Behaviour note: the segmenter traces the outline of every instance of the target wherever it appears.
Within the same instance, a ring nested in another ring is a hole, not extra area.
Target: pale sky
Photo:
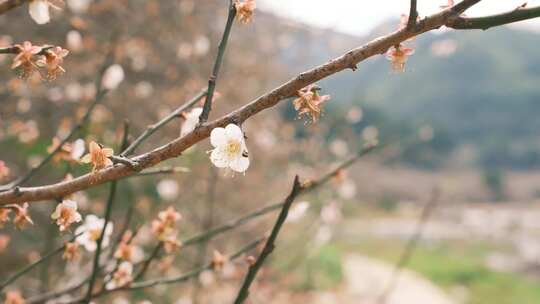
[[[260,9],[269,11],[299,21],[321,27],[330,28],[347,33],[359,35],[367,33],[376,25],[391,17],[398,18],[403,13],[408,13],[410,0],[258,0],[257,4]],[[540,0],[484,0],[466,12],[467,16],[477,16],[502,12],[513,9],[525,2],[530,6],[540,5]],[[418,0],[418,10],[421,17],[437,11],[440,5],[445,4],[446,0]],[[527,25],[532,25],[540,29],[540,19],[533,22],[527,20]]]

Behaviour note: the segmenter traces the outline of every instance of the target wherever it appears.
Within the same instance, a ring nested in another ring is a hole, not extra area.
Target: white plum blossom
[[[310,205],[310,203],[306,201],[302,201],[295,204],[293,206],[290,210],[287,219],[287,221],[291,222],[295,222],[299,220],[304,217]]]
[[[234,171],[242,173],[248,169],[250,162],[248,156],[248,151],[246,146],[243,132],[236,124],[230,124],[223,128],[214,128],[211,133],[210,138],[211,143],[214,148],[211,152],[210,158],[212,163],[219,168],[229,168]]]
[[[64,200],[59,204],[57,205],[55,210],[50,217],[57,222],[56,223],[59,227],[60,231],[66,230],[71,224],[79,222],[82,220],[81,214],[77,212],[77,202],[72,200]]]
[[[179,188],[178,184],[175,180],[171,179],[167,179],[160,181],[157,185],[157,191],[160,197],[164,199],[169,201],[173,200],[177,198],[179,193]]]
[[[75,13],[82,14],[80,13],[85,13],[88,9],[90,5],[93,0],[67,0],[67,3],[70,9]]]
[[[107,68],[105,72],[103,77],[102,82],[103,87],[109,90],[113,90],[117,88],[122,81],[123,81],[125,76],[124,71],[121,65],[117,64],[114,64]]]
[[[84,154],[85,150],[85,145],[86,145],[84,140],[79,138],[72,143],[72,149],[70,155],[70,157],[74,160],[79,161]]]
[[[86,250],[92,252],[97,249],[97,242],[102,232],[105,221],[104,219],[101,219],[94,215],[87,215],[85,219],[84,223],[75,230],[75,234],[79,235],[76,239],[77,242],[85,247]],[[113,231],[113,223],[109,222],[105,230],[104,238],[102,244],[103,249],[108,246],[110,241],[110,237]]]
[[[48,0],[32,0],[29,4],[29,13],[32,19],[38,24],[45,24],[49,22],[50,20],[49,6],[50,4]]]
[[[182,126],[180,136],[182,137],[193,131],[197,125],[199,121],[199,118],[202,113],[203,109],[201,107],[197,107],[195,108],[194,108],[190,111],[184,114],[185,121]]]
[[[112,278],[109,277],[105,278],[111,280],[106,284],[105,288],[108,290],[116,289],[117,288],[122,287],[130,283],[133,279],[132,275],[133,271],[133,265],[128,262],[122,262],[118,268],[112,276]]]

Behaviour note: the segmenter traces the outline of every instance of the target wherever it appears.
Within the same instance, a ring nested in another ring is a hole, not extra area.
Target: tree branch
[[[191,107],[200,100],[207,94],[207,89],[201,91],[195,96],[184,104],[156,123],[147,127],[147,129],[124,150],[122,151],[121,156],[127,156],[134,152],[135,149],[144,141],[154,133],[173,119],[177,117],[184,111]]]
[[[489,16],[469,18],[467,17],[458,17],[450,21],[447,26],[454,29],[463,30],[479,29],[484,30],[494,27],[517,22],[534,18],[540,17],[540,5],[535,7],[527,8],[522,8],[520,7],[508,12]]]
[[[305,72],[231,113],[211,122],[203,124],[198,128],[185,136],[174,140],[149,152],[132,159],[139,163],[139,169],[149,168],[167,159],[179,156],[186,149],[208,137],[213,129],[217,127],[224,127],[230,123],[240,123],[260,112],[276,105],[286,98],[295,96],[297,91],[309,85],[336,73],[350,68],[370,57],[385,53],[389,48],[417,35],[440,27],[449,23],[451,18],[455,18],[465,10],[481,0],[464,0],[455,6],[425,18],[418,24],[414,32],[404,29],[396,31],[386,36],[375,39],[368,43],[322,65]],[[122,164],[118,164],[95,172],[84,175],[69,181],[64,181],[54,184],[37,187],[23,187],[0,193],[0,206],[12,203],[31,202],[61,197],[97,185],[135,174],[130,168]]]
[[[221,41],[218,48],[218,53],[216,57],[212,73],[209,79],[208,84],[208,92],[203,108],[203,110],[199,118],[199,123],[201,124],[206,122],[210,113],[217,80],[229,37],[236,14],[236,9],[233,0],[229,0],[229,9],[228,16],[226,24]]]
[[[298,176],[296,175],[291,192],[287,198],[269,237],[261,253],[255,263],[249,267],[249,270],[234,302],[236,304],[241,304],[249,297],[249,289],[258,272],[266,259],[273,251],[275,247],[275,242],[282,227],[287,217],[290,207],[302,189],[302,185],[300,184]]]

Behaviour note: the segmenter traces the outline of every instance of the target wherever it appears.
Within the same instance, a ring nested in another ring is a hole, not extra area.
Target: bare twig
[[[121,156],[127,156],[134,152],[137,147],[149,137],[154,133],[173,119],[177,117],[184,111],[190,108],[205,96],[207,91],[203,90],[196,95],[191,99],[171,113],[156,123],[147,127],[147,129],[126,148],[126,149],[122,151]]]
[[[477,29],[486,30],[490,28],[507,24],[513,23],[538,17],[540,17],[540,5],[535,7],[527,8],[519,8],[503,13],[489,16],[479,17],[458,17],[452,20],[447,26],[454,29],[465,30]]]
[[[13,283],[18,279],[46,261],[55,256],[63,252],[65,248],[65,243],[64,245],[53,250],[49,252],[44,255],[39,259],[32,263],[26,266],[22,269],[18,271],[10,277],[0,284],[0,291],[9,285]],[[78,235],[74,235],[70,241],[75,240]]]
[[[408,18],[407,27],[408,29],[412,29],[414,28],[416,24],[416,20],[418,16],[417,5],[417,0],[411,0],[410,3],[410,10]]]
[[[104,289],[95,293],[90,297],[93,299],[119,291],[129,291],[153,287],[159,285],[164,285],[184,282],[197,277],[204,271],[211,269],[213,264],[209,263],[201,267],[182,275],[168,278],[162,278],[133,283],[127,286],[119,287],[115,289],[107,290]],[[259,238],[245,246],[230,256],[229,260],[233,261],[237,259],[258,246],[266,238]],[[80,303],[84,301],[82,297],[65,302],[61,304],[67,304]]]
[[[275,247],[275,242],[282,227],[287,217],[290,207],[302,189],[302,185],[300,184],[298,176],[296,175],[291,192],[287,198],[269,237],[261,253],[255,263],[250,266],[247,274],[234,302],[236,304],[241,304],[249,297],[249,289],[258,272],[269,255],[271,254]]]
[[[201,124],[206,122],[212,107],[212,102],[215,90],[217,80],[229,37],[234,21],[236,14],[236,9],[233,0],[229,0],[229,9],[227,21],[225,27],[221,41],[218,48],[218,54],[217,54],[212,72],[208,82],[208,92],[203,108],[203,110],[199,118],[199,123]]]
[[[379,297],[376,303],[381,304],[385,304],[387,298],[395,288],[402,270],[408,263],[417,247],[419,241],[422,236],[427,223],[429,220],[437,204],[439,197],[439,193],[437,189],[434,189],[430,199],[427,204],[423,207],[422,212],[418,220],[415,233],[410,237],[404,249],[404,250],[396,264],[387,286]]]
[[[104,219],[104,223],[102,229],[99,239],[97,241],[97,245],[96,252],[94,257],[92,270],[89,281],[87,293],[85,298],[85,302],[89,303],[91,299],[94,285],[99,271],[99,262],[107,227],[109,224],[111,216],[116,193],[117,185],[117,180],[111,182],[108,199],[107,201]],[[129,124],[126,122],[124,122],[124,128],[122,137],[120,145],[120,149],[124,149],[127,144],[127,140],[129,136]]]

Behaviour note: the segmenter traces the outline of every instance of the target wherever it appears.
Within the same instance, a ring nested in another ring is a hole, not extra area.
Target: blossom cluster
[[[17,50],[17,54],[14,58],[11,68],[19,71],[21,78],[27,79],[42,67],[46,68],[47,72],[43,79],[54,80],[58,76],[66,72],[65,70],[61,65],[64,59],[69,53],[69,51],[59,46],[37,46],[28,41],[25,41],[21,44],[17,44],[14,46]]]

